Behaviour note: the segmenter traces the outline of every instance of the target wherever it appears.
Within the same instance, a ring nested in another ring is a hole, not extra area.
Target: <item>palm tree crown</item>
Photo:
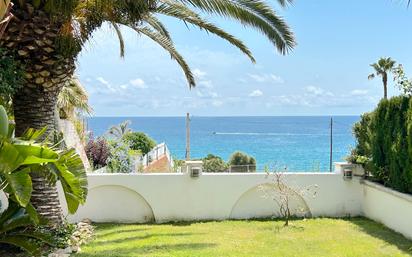
[[[374,63],[370,65],[374,70],[374,73],[370,74],[367,79],[373,79],[377,76],[380,76],[382,79],[382,81],[384,89],[384,99],[387,99],[387,89],[388,73],[392,72],[396,63],[397,62],[393,60],[389,57],[387,58],[380,58],[377,63]]]
[[[60,118],[67,119],[74,118],[75,114],[75,111],[83,112],[87,114],[91,114],[93,110],[88,103],[88,95],[86,91],[79,81],[77,77],[74,77],[67,85],[63,86],[58,96],[57,101],[57,106],[59,110]]]
[[[37,1],[21,0],[12,0],[16,5],[16,16],[18,16],[18,10],[25,9],[24,13],[32,13],[38,10],[45,12],[54,22],[59,23],[60,34],[56,41],[60,52],[68,56],[76,57],[83,45],[90,37],[94,31],[102,26],[106,22],[111,25],[119,39],[120,53],[124,56],[124,43],[120,28],[123,25],[131,28],[138,33],[146,36],[153,40],[170,53],[172,58],[176,60],[183,70],[190,87],[195,85],[194,78],[190,69],[186,62],[174,47],[173,42],[167,29],[158,18],[158,14],[172,17],[183,21],[187,24],[191,24],[222,38],[239,49],[255,63],[252,54],[242,41],[201,17],[196,10],[209,14],[236,20],[246,26],[252,27],[265,35],[281,54],[285,54],[295,46],[294,36],[290,29],[283,19],[263,0],[146,0],[142,1],[132,0],[119,0],[115,1],[109,0],[41,0]],[[293,0],[276,0],[283,8]]]

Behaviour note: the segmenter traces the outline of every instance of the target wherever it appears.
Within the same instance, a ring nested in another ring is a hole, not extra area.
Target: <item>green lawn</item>
[[[361,218],[347,219],[322,219],[299,220],[293,221],[291,227],[282,227],[282,221],[240,221],[206,222],[179,224],[149,225],[135,225],[101,224],[97,225],[95,239],[82,247],[82,252],[74,256],[79,257],[132,256],[141,257],[155,257],[171,256],[194,257],[221,257],[225,256],[236,257],[264,257],[268,256],[291,257],[380,257],[412,256],[412,242],[400,235],[372,221]]]

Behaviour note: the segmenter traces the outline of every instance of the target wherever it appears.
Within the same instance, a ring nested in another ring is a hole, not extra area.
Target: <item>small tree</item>
[[[292,188],[286,183],[285,178],[285,173],[274,170],[276,171],[271,172],[266,168],[266,178],[270,179],[270,182],[259,187],[264,193],[263,197],[273,200],[276,204],[279,209],[278,210],[279,215],[283,218],[285,222],[284,226],[288,226],[290,221],[291,217],[296,216],[302,216],[307,217],[312,215],[308,206],[304,198],[307,197],[316,197],[318,185],[313,185],[302,187],[297,186]]]
[[[256,160],[252,157],[242,152],[238,151],[234,153],[233,153],[230,158],[228,163],[230,164],[228,165],[235,166],[231,168],[233,169],[234,168],[236,172],[248,172],[246,171],[252,172],[256,171]]]
[[[139,151],[144,155],[145,155],[149,152],[156,146],[156,142],[146,134],[142,132],[128,132],[123,138],[124,142],[129,145],[130,149],[137,151]]]
[[[227,171],[228,167],[228,166],[224,160],[221,157],[213,155],[214,154],[208,154],[203,160],[203,171],[208,172],[223,172]]]
[[[393,71],[394,76],[394,80],[396,84],[396,85],[401,91],[404,95],[412,96],[412,79],[408,78],[405,73],[402,64],[399,64]]]

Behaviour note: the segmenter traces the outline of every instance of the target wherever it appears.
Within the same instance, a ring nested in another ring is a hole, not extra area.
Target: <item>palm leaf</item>
[[[144,27],[137,27],[133,28],[139,33],[143,34],[151,39],[158,44],[163,48],[170,53],[171,57],[179,64],[183,71],[188,82],[190,87],[194,87],[195,86],[195,82],[193,74],[190,68],[184,59],[178,52],[175,48],[172,42],[166,37],[160,33],[153,30],[147,26],[142,26]]]
[[[28,237],[16,235],[16,236],[11,235],[7,235],[7,237],[0,237],[0,243],[8,244],[13,245],[20,248],[21,249],[30,254],[30,256],[40,256],[40,253],[41,255],[40,249],[37,245],[30,241]]]
[[[161,5],[157,8],[158,13],[173,17],[183,21],[197,26],[201,29],[205,29],[206,31],[216,35],[224,39],[239,49],[250,58],[252,62],[256,62],[252,54],[249,49],[245,46],[243,42],[221,29],[215,25],[206,21],[200,17],[200,15],[191,10],[184,5],[179,3],[169,2],[166,4]]]

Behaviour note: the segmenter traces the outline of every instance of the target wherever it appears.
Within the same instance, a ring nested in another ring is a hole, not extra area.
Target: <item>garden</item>
[[[230,221],[214,221],[208,222],[135,225],[101,224],[96,225],[95,239],[81,249],[83,251],[74,256],[79,257],[98,257],[102,256],[113,257],[144,257],[178,256],[183,257],[200,256],[211,257],[218,256],[237,257],[260,256],[293,257],[297,256],[308,257],[401,257],[412,256],[412,242],[400,235],[375,222],[362,218],[336,219],[318,218],[320,219],[294,220],[290,226],[284,228],[283,221],[270,220]]]
[[[203,17],[215,16],[229,19],[261,33],[281,56],[288,53],[297,46],[294,34],[286,22],[267,1],[251,0],[196,0],[122,1],[0,0],[0,256],[98,257],[103,256],[317,256],[375,257],[412,256],[412,241],[374,221],[363,218],[312,218],[294,217],[289,207],[291,191],[296,196],[296,191],[278,179],[274,187],[281,199],[275,199],[274,208],[280,209],[280,215],[273,219],[182,222],[159,224],[142,224],[94,223],[90,220],[70,223],[67,218],[79,212],[87,203],[90,188],[88,180],[92,174],[87,173],[84,163],[90,161],[93,172],[106,166],[109,173],[128,173],[143,169],[135,162],[156,146],[156,142],[145,133],[129,130],[128,121],[110,128],[106,136],[94,138],[92,134],[86,134],[82,118],[92,113],[93,109],[89,106],[87,93],[75,75],[77,58],[87,42],[93,42],[93,32],[108,25],[119,40],[120,57],[125,55],[125,43],[121,28],[127,27],[141,36],[146,36],[164,49],[181,68],[189,88],[196,86],[195,73],[175,47],[169,31],[158,16],[162,15],[182,21],[186,25],[193,25],[221,38],[242,52],[252,63],[256,61],[250,50],[242,41]],[[381,77],[384,88],[384,97],[374,111],[364,114],[354,128],[357,144],[348,159],[351,163],[362,165],[367,173],[358,179],[373,182],[395,190],[406,200],[412,193],[412,80],[406,76],[402,65],[395,66],[395,61],[390,58],[383,58],[373,65],[374,72],[369,78]],[[228,161],[211,154],[202,159],[204,171],[230,182],[235,176],[219,176],[228,172],[256,172],[256,159],[242,152],[234,152]],[[86,160],[72,147],[68,147],[59,123],[63,119],[73,125],[86,153]],[[401,95],[388,98],[387,86],[390,73],[394,78],[394,82],[401,90]],[[196,190],[197,177],[180,177],[184,183],[193,183],[185,189]],[[149,204],[140,195],[120,187],[123,194],[143,200],[137,203]],[[288,7],[292,0],[277,0],[279,8]],[[256,174],[241,174],[240,184],[245,185],[246,176]],[[162,201],[162,207],[175,211],[174,207]],[[101,206],[108,203],[100,196]],[[150,187],[155,188],[157,184],[151,180]],[[125,205],[119,197],[116,203]],[[210,181],[208,189],[214,189]],[[186,191],[178,195],[185,196]]]

